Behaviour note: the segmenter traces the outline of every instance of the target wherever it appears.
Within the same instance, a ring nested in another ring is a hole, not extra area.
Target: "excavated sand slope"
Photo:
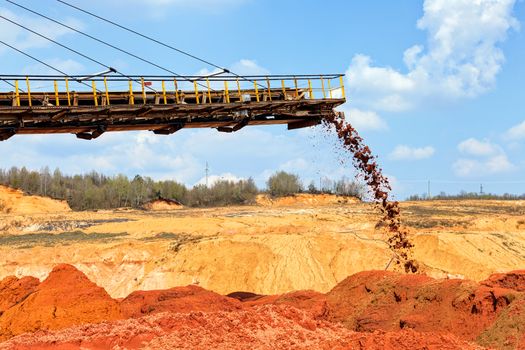
[[[362,272],[347,278],[326,294],[309,291],[303,291],[271,296],[262,296],[245,292],[236,292],[229,296],[223,296],[196,286],[178,287],[167,290],[138,291],[119,301],[114,299],[94,284],[81,272],[69,265],[57,265],[43,283],[21,286],[12,278],[0,282],[0,286],[11,286],[12,296],[2,288],[1,294],[13,301],[13,305],[7,307],[0,318],[0,349],[69,349],[92,348],[134,349],[141,348],[159,349],[174,348],[186,349],[205,348],[228,349],[362,349],[481,349],[485,346],[501,349],[521,349],[525,344],[525,323],[524,310],[525,270],[495,275],[480,283],[466,280],[450,279],[437,280],[423,275],[403,275],[398,273],[379,271]],[[21,289],[29,294],[20,301]]]
[[[377,227],[378,215],[371,204],[350,202],[343,204],[238,207],[151,212],[137,211],[109,211],[19,215],[0,214],[0,279],[9,276],[33,276],[44,280],[55,264],[64,262],[74,265],[114,297],[124,297],[136,290],[164,289],[195,283],[204,288],[223,294],[244,290],[260,294],[276,294],[296,290],[313,290],[325,293],[350,275],[362,271],[385,268],[392,256],[388,249],[382,229]],[[496,272],[515,270],[525,267],[525,201],[437,201],[402,203],[403,221],[412,234],[415,245],[414,253],[424,272],[433,277],[457,276],[479,281]]]
[[[71,210],[69,206],[66,202],[45,197],[33,196],[26,195],[21,191],[13,189],[0,185],[0,213],[23,215],[24,214],[47,213],[66,212]]]

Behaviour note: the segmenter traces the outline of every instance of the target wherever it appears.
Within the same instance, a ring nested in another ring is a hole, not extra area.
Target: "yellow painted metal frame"
[[[212,103],[211,92],[209,79],[207,77],[206,79],[207,89],[208,103]]]
[[[196,104],[200,104],[199,92],[198,90],[197,81],[194,81],[194,87],[196,100]]]
[[[225,94],[225,99],[226,103],[230,103],[230,99],[229,92],[228,83],[225,79],[224,83],[225,91],[224,90]]]
[[[258,89],[258,85],[256,80],[254,80],[254,88],[256,97],[256,101],[259,102],[260,102],[259,92]]]
[[[96,83],[94,79],[92,82],[93,95],[94,101],[95,106],[98,107],[98,96],[97,94]]]
[[[143,104],[146,104],[147,102],[145,88],[144,78],[141,78],[141,87],[142,91],[140,92],[142,92]]]
[[[106,100],[106,105],[110,105],[109,91],[108,90],[107,79],[105,76],[104,79],[105,92]]]
[[[179,94],[178,89],[178,83],[176,79],[174,79],[175,95],[175,99],[177,104],[181,103],[180,102]]]
[[[271,91],[271,87],[269,78],[265,79],[267,80],[267,87],[268,97],[269,101],[272,101]]]
[[[69,83],[67,78],[65,78],[65,84],[67,100],[68,106],[71,106],[71,101],[69,87]]]
[[[129,99],[130,105],[134,105],[135,104],[134,101],[134,95],[133,91],[132,82],[133,81],[129,80]]]
[[[165,84],[164,79],[161,83],[162,89],[163,102],[166,106],[167,103],[167,100]]]
[[[26,77],[27,94],[28,99],[28,103],[30,107],[32,107],[31,94],[30,84],[29,79],[30,78]]]
[[[56,106],[60,106],[59,96],[58,87],[57,81],[55,79],[54,84],[55,101]]]
[[[18,80],[15,80],[15,92],[16,106],[19,107],[20,107],[20,100],[19,91]]]

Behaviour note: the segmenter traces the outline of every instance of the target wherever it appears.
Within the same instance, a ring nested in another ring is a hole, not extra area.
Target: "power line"
[[[1,18],[19,27],[36,35],[57,45],[84,58],[88,60],[104,67],[109,70],[115,71],[118,74],[131,80],[133,80],[128,76],[101,62],[80,52],[65,45],[38,32],[31,29],[4,16],[0,15],[0,19]],[[148,86],[145,86],[153,91],[157,92],[156,90]]]
[[[34,14],[71,30],[75,32],[91,39],[123,53],[134,58],[179,77],[181,77],[188,81],[193,82],[191,79],[185,78],[181,75],[171,70],[153,62],[121,48],[99,38],[95,37],[80,30],[76,28],[70,26],[59,21],[49,17],[43,14],[28,8],[13,1],[9,0],[4,0],[16,6]],[[208,88],[205,85],[198,83],[202,87]]]
[[[166,43],[147,35],[141,33],[128,27],[124,26],[113,21],[86,10],[62,0],[55,0],[69,7],[98,19],[131,33],[153,42],[157,44],[175,51],[182,54],[186,56],[223,71],[223,73],[229,73],[242,80],[250,82],[255,82],[249,79],[248,79],[214,63],[197,56]],[[265,88],[262,84],[257,84],[261,87]]]

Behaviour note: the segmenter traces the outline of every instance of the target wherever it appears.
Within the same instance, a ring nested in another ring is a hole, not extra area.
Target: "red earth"
[[[326,294],[310,291],[298,291],[281,295],[263,296],[245,292],[239,292],[224,296],[196,286],[180,287],[156,291],[138,291],[121,300],[112,299],[104,290],[93,283],[81,272],[69,265],[58,265],[42,283],[30,276],[20,279],[9,277],[0,282],[0,349],[98,349],[102,348],[129,349],[145,348],[154,349],[176,348],[185,349],[213,348],[220,349],[418,349],[481,349],[485,346],[502,349],[525,349],[525,271],[516,271],[505,274],[497,274],[480,283],[458,279],[435,279],[422,275],[410,275],[381,271],[367,271],[350,276]]]

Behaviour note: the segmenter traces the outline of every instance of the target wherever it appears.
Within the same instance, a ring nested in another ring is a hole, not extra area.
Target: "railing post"
[[[328,79],[327,84],[328,84],[329,96],[331,100],[333,97],[331,85],[331,79]]]
[[[295,92],[295,96],[297,100],[299,96],[298,83],[298,82],[296,78],[294,78]]]
[[[65,78],[65,84],[67,100],[68,106],[71,106],[71,102],[69,89],[68,78]]]
[[[129,80],[129,103],[130,105],[134,105],[134,97],[132,83],[133,85],[132,80]]]
[[[284,101],[285,100],[287,100],[287,96],[285,83],[284,79],[282,80],[281,81],[282,88],[283,94]]]
[[[15,96],[16,102],[15,102],[17,107],[20,107],[20,100],[19,91],[18,80],[15,80]]]
[[[56,106],[60,106],[59,96],[58,89],[57,81],[55,79],[54,82],[54,92],[55,94]]]
[[[98,106],[98,98],[97,93],[96,84],[95,80],[92,80],[92,86],[93,92],[94,104],[97,108]]]
[[[196,104],[200,104],[199,93],[198,89],[197,82],[198,81],[194,80],[194,87],[196,100]]]
[[[236,80],[237,88],[239,96],[239,102],[242,102],[242,95],[239,79],[237,78]]]
[[[32,106],[31,95],[31,91],[30,86],[29,79],[27,76],[26,79],[27,93],[28,99],[28,103],[31,108]]]
[[[267,87],[268,97],[269,101],[272,101],[271,90],[270,81],[268,77],[266,78],[267,82]]]
[[[308,83],[309,95],[310,99],[314,99],[313,91],[311,83],[311,81],[312,80],[308,79]]]
[[[143,104],[146,104],[147,103],[146,99],[146,95],[145,88],[144,78],[141,78],[141,85],[143,101]]]
[[[322,76],[321,77],[321,81],[323,96],[324,99],[326,99],[326,93],[325,89],[324,80]]]
[[[256,97],[256,101],[259,102],[260,102],[260,100],[259,95],[257,82],[258,81],[254,80],[254,88]]]
[[[106,105],[110,105],[109,93],[108,90],[107,79],[108,78],[104,77],[105,94],[106,98]]]
[[[180,102],[178,90],[178,84],[176,79],[174,79],[175,95],[175,99],[177,104],[181,103]]]
[[[344,83],[343,76],[340,76],[340,83],[342,94],[342,98],[346,98],[345,95],[345,88]]]
[[[212,103],[211,94],[210,83],[208,78],[206,78],[207,88],[207,94],[209,102],[207,103]]]
[[[167,99],[165,85],[164,79],[161,83],[162,89],[162,91],[163,101],[166,106],[167,103]]]
[[[225,94],[225,101],[226,103],[230,103],[229,92],[228,85],[228,81],[226,80],[224,80]]]

